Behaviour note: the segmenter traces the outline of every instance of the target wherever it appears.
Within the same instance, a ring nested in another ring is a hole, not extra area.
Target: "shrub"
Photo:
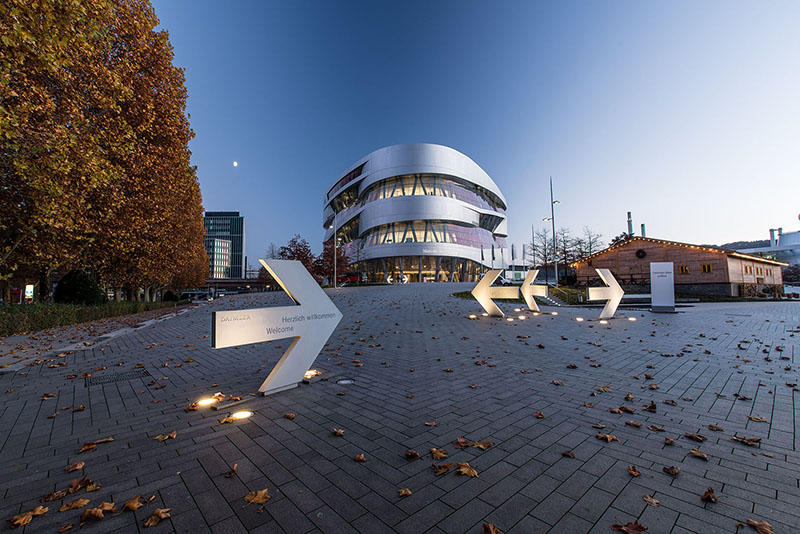
[[[98,305],[104,302],[105,298],[93,276],[82,270],[73,270],[68,273],[61,279],[56,288],[53,296],[54,302],[68,304]]]

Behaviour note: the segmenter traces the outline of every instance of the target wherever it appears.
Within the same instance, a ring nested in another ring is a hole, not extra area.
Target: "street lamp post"
[[[553,254],[555,277],[555,287],[557,288],[559,283],[558,276],[558,254],[554,215],[554,206],[560,203],[559,201],[553,199],[553,192],[552,177],[550,177],[550,189],[551,211],[551,217],[542,219],[546,222],[548,221],[552,222],[553,242],[554,249]]]
[[[334,208],[334,222],[332,228],[334,229],[333,244],[334,266],[334,275],[333,284],[334,290],[337,286],[337,234],[336,221],[337,213]]]

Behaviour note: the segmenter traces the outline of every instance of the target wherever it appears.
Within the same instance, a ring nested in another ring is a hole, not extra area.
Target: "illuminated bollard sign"
[[[593,287],[587,289],[589,301],[600,300],[606,300],[606,303],[600,314],[600,319],[606,319],[613,318],[624,294],[624,291],[614,277],[609,269],[595,269],[598,274],[607,287]]]
[[[531,311],[540,311],[533,296],[547,297],[547,287],[534,284],[539,270],[530,270],[526,276],[521,288],[511,287],[491,286],[502,270],[489,270],[473,289],[471,293],[489,315],[499,317],[505,317],[501,309],[494,303],[493,298],[514,299],[518,298],[521,292],[528,307]],[[598,274],[607,287],[588,288],[588,300],[607,300],[606,304],[601,312],[600,319],[612,318],[624,294],[624,291],[608,269],[596,269]]]
[[[500,317],[505,316],[498,306],[494,303],[493,298],[515,299],[519,297],[520,289],[515,286],[492,286],[492,284],[500,274],[502,270],[489,270],[474,288],[471,293],[486,311],[490,315]],[[536,296],[547,296],[547,290],[546,286],[535,285],[535,280],[538,274],[539,270],[529,270],[522,285],[521,292],[530,311],[540,311],[533,297]]]
[[[216,349],[282,339],[292,338],[291,343],[259,389],[262,394],[266,395],[294,387],[301,381],[342,318],[342,314],[300,262],[292,260],[258,260],[297,305],[293,306],[212,312],[212,347]]]

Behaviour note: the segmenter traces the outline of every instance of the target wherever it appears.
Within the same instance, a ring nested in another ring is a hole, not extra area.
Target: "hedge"
[[[119,302],[108,302],[97,306],[62,304],[44,304],[38,303],[0,306],[0,337],[4,337],[56,327],[61,327],[95,320],[132,314],[163,308],[171,308],[177,305],[187,304],[189,301],[173,302],[144,302],[123,301]]]

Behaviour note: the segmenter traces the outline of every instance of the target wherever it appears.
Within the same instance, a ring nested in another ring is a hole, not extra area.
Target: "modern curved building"
[[[406,144],[386,147],[372,152],[355,163],[337,180],[325,195],[323,215],[326,243],[336,236],[350,260],[349,270],[367,273],[371,281],[475,281],[484,267],[504,267],[505,239],[507,235],[506,202],[495,182],[470,158],[452,148],[433,144]]]

